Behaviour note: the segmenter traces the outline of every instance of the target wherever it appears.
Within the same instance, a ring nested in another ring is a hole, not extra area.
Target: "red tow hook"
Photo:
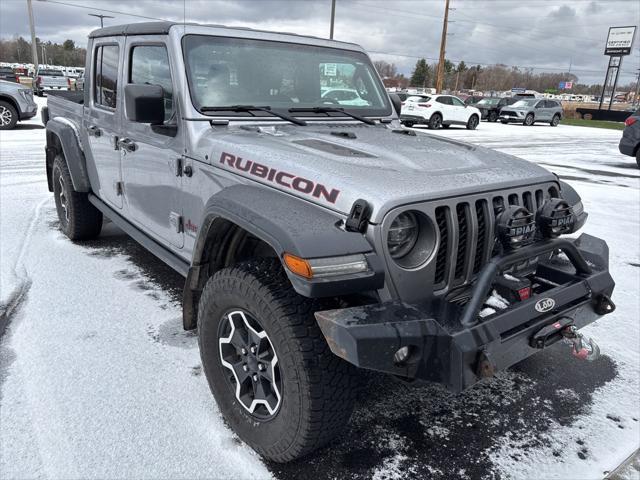
[[[574,325],[569,325],[563,329],[561,333],[565,340],[571,343],[572,354],[576,357],[582,360],[593,361],[600,357],[600,351],[599,347],[594,340],[581,334]]]

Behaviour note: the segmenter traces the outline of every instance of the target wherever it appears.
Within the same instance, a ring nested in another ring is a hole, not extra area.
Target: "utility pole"
[[[115,17],[107,15],[97,14],[89,14],[87,15],[92,16],[100,18],[101,29],[102,28],[104,28],[103,23],[103,19],[106,18],[115,18]]]
[[[334,30],[335,14],[336,0],[332,0],[331,12],[330,31],[330,39],[334,39]]]
[[[444,73],[445,52],[446,48],[446,42],[448,21],[449,7],[450,0],[445,0],[445,6],[443,26],[442,33],[438,66],[436,80],[436,93],[441,93],[443,87]]]
[[[37,75],[38,69],[38,55],[36,41],[33,12],[32,5],[32,0],[27,0],[27,4],[29,17],[30,29],[31,36],[32,56],[32,60],[34,64],[34,74]]]
[[[41,43],[42,56],[42,60],[43,64],[47,64],[46,52],[45,45]]]

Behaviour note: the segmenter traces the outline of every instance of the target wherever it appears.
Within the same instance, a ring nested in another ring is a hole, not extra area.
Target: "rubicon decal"
[[[265,179],[271,182],[302,193],[311,195],[319,199],[323,199],[334,205],[340,193],[338,189],[329,189],[324,185],[302,177],[283,171],[279,171],[274,168],[224,152],[222,152],[220,159],[220,163],[240,171],[245,172],[257,177]]]

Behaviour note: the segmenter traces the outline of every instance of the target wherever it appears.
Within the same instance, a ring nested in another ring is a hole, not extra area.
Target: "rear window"
[[[61,71],[53,70],[40,70],[39,73],[39,75],[44,76],[63,76],[63,74]]]
[[[411,97],[407,97],[406,101],[411,102],[418,102],[429,101],[431,97],[427,96],[409,96]]]
[[[13,73],[13,72],[12,68],[8,67],[0,67],[0,73]]]

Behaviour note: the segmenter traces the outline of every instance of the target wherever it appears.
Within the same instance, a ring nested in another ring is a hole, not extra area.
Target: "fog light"
[[[573,233],[575,224],[575,216],[573,210],[564,199],[556,198],[550,198],[538,211],[536,217],[536,222],[540,230],[545,237],[551,238],[555,238],[562,234]]]
[[[536,225],[534,221],[533,216],[526,208],[514,205],[510,205],[497,216],[497,231],[498,237],[502,243],[506,248],[514,249],[530,243],[534,240]]]
[[[417,348],[409,344],[409,346],[405,346],[399,349],[394,355],[394,364],[399,367],[405,366],[412,358]]]

